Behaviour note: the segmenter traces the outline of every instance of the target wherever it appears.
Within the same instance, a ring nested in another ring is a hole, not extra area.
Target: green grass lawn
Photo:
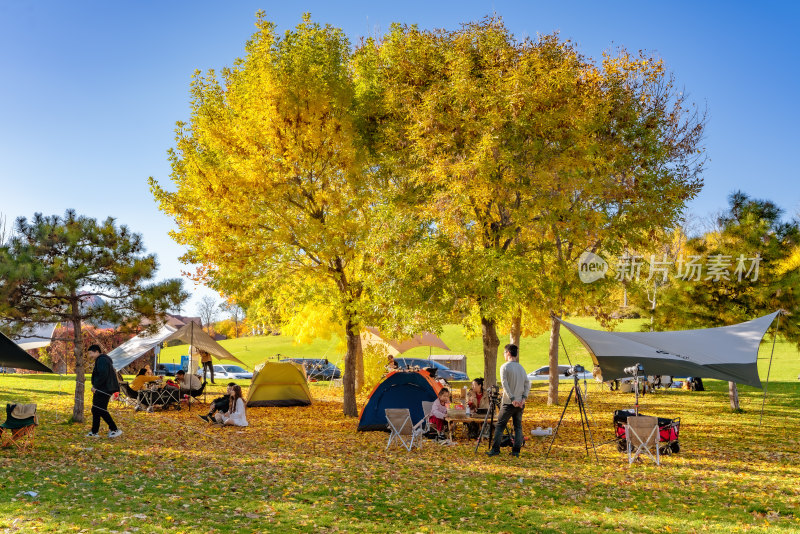
[[[248,409],[248,429],[211,427],[196,416],[208,408],[200,404],[180,411],[142,413],[112,402],[111,411],[124,433],[118,440],[87,438],[88,424],[66,424],[72,410],[75,377],[46,375],[0,375],[0,406],[10,401],[38,403],[41,422],[33,450],[24,455],[13,449],[0,449],[0,532],[364,532],[496,533],[695,532],[800,532],[800,388],[795,347],[777,344],[763,421],[759,424],[763,391],[741,387],[742,414],[729,411],[726,382],[706,380],[707,392],[661,391],[640,398],[642,413],[681,419],[680,453],[665,457],[660,468],[647,461],[631,466],[612,442],[612,411],[633,406],[634,395],[605,390],[592,381],[588,385],[587,406],[598,459],[587,453],[576,405],[571,402],[549,458],[544,456],[549,442],[531,437],[518,460],[504,455],[489,459],[457,432],[454,447],[426,441],[411,453],[396,446],[385,452],[387,434],[380,432],[357,433],[357,420],[342,416],[341,389],[324,383],[310,385],[314,403],[308,407]],[[289,340],[276,336],[226,341],[227,348],[250,364],[279,352],[287,356],[328,357],[336,361],[332,342],[294,348]],[[564,407],[546,405],[543,395],[531,396],[523,420],[526,436],[536,426],[555,427]],[[448,327],[442,336],[455,353],[467,354],[471,376],[480,374],[480,339],[463,339],[457,327]],[[546,363],[547,336],[522,340],[523,365],[530,368]],[[564,337],[573,362],[588,363],[571,336]],[[571,383],[561,385],[561,403],[566,399]],[[763,345],[761,358],[769,358],[770,344]],[[207,400],[223,391],[217,384]],[[183,347],[165,349],[179,356]],[[623,326],[638,329],[634,321]]]
[[[206,406],[175,412],[137,413],[114,402],[110,410],[125,434],[118,440],[85,438],[88,425],[64,423],[71,412],[72,382],[69,377],[34,375],[0,375],[0,401],[38,402],[41,421],[34,449],[25,455],[12,449],[0,450],[0,530],[6,532],[434,532],[439,533],[516,532],[800,532],[800,418],[800,386],[795,382],[772,383],[763,423],[759,426],[760,392],[749,388],[742,392],[743,414],[729,412],[725,383],[709,379],[707,392],[660,391],[640,399],[643,413],[681,418],[680,453],[665,457],[660,468],[647,461],[631,466],[611,442],[613,410],[633,405],[633,395],[603,390],[590,383],[587,402],[598,459],[587,455],[575,404],[570,405],[549,459],[544,457],[548,443],[531,438],[518,460],[507,455],[489,459],[458,433],[455,447],[426,442],[410,453],[397,447],[384,451],[387,435],[381,432],[358,433],[356,420],[341,415],[341,389],[312,384],[313,406],[298,408],[249,408],[250,427],[243,429],[212,427],[196,417]],[[525,410],[525,432],[536,426],[555,426],[563,408],[532,399]]]

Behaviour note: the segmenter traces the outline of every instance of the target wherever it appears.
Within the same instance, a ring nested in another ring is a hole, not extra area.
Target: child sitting
[[[450,401],[450,391],[446,388],[442,388],[439,393],[437,401],[433,403],[429,419],[430,423],[435,427],[441,437],[443,431]]]

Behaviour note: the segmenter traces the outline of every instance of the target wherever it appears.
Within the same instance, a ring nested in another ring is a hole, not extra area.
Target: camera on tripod
[[[490,402],[498,406],[500,405],[501,398],[500,393],[498,386],[494,385],[489,387],[488,392]]]
[[[577,375],[581,373],[585,372],[585,368],[581,365],[577,364],[573,366],[568,368],[565,372],[565,376],[570,376]]]
[[[623,371],[627,374],[635,377],[639,375],[644,373],[644,367],[640,362],[632,366],[624,368]]]

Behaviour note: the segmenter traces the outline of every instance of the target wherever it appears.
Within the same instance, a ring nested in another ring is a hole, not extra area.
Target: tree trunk
[[[345,357],[345,366],[343,380],[343,412],[345,416],[357,417],[356,393],[357,355],[359,340],[359,334],[357,329],[351,318],[347,318],[346,329],[347,351]]]
[[[497,374],[496,374],[498,350],[500,342],[496,330],[496,321],[482,317],[481,319],[484,360],[484,375],[485,385],[487,388],[497,383]]]
[[[737,411],[740,409],[739,404],[738,390],[736,382],[729,381],[729,394],[731,409]]]
[[[84,352],[81,323],[80,318],[73,315],[73,328],[74,336],[73,341],[74,345],[75,365],[75,377],[76,383],[72,421],[80,423],[84,422],[85,374],[85,367]],[[77,309],[78,303],[73,303],[74,309]]]
[[[510,343],[520,347],[521,333],[521,310],[518,309],[514,316],[512,320],[509,337],[510,339]]]
[[[558,365],[558,353],[559,345],[560,323],[554,314],[551,318],[551,327],[549,349],[549,378],[548,405],[555,405],[559,404],[558,391],[559,380]]]
[[[363,354],[363,348],[361,342],[361,338],[359,334],[356,339],[357,340],[356,357],[356,365],[357,369],[356,378],[355,390],[360,391],[363,389],[365,381],[365,374]]]

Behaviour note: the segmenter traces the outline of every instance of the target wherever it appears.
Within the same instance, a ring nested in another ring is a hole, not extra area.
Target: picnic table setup
[[[470,423],[475,423],[481,425],[484,423],[487,414],[471,412],[468,415],[465,408],[459,407],[448,409],[447,419],[445,419],[448,429],[449,439],[453,440],[453,429],[460,425],[466,435],[467,432],[467,425]]]

